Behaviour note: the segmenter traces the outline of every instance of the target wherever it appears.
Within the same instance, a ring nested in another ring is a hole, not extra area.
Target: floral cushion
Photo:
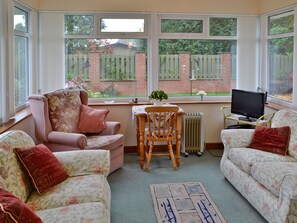
[[[70,177],[66,180],[59,184],[51,188],[44,194],[40,195],[34,190],[26,203],[34,210],[39,210],[53,208],[75,204],[85,203],[92,202],[103,202],[109,209],[110,197],[110,188],[105,176],[101,175],[86,175],[74,177]]]
[[[67,132],[76,132],[79,120],[80,112],[81,99],[80,98],[80,90],[60,90],[50,93],[43,95],[48,99],[49,113],[49,117],[54,131]]]
[[[241,169],[245,171],[246,173],[250,174],[251,168],[253,164],[260,162],[294,162],[296,161],[293,157],[289,156],[278,155],[278,154],[266,152],[259,150],[247,148],[233,148],[229,150],[228,155],[229,159],[237,166]]]
[[[34,146],[34,141],[25,133],[21,131],[10,131],[12,132],[7,132],[0,135],[0,161],[1,159],[0,166],[0,187],[5,189],[11,192],[16,196],[25,202],[31,192],[32,186],[29,179],[23,170],[22,166],[13,150],[17,147],[27,147]]]
[[[117,134],[113,135],[91,136],[87,137],[87,146],[84,148],[88,150],[91,149],[98,149],[102,148],[110,150],[114,149],[123,144],[124,138],[122,134]]]
[[[107,177],[109,173],[110,169],[110,152],[106,150],[75,150],[77,151],[72,151],[58,152],[54,153],[56,157],[60,162],[62,166],[70,177],[75,176],[87,175],[92,174],[99,174],[103,175]]]
[[[110,211],[103,203],[97,202],[91,202],[89,203],[79,204],[75,204],[70,206],[58,207],[60,208],[41,210],[36,212],[42,219],[44,223],[57,223],[74,222],[78,222],[79,218],[79,222],[92,223],[110,223]]]
[[[274,117],[273,118],[271,127],[278,127],[289,126],[291,131],[291,134],[288,149],[288,153],[289,155],[294,157],[297,158],[297,112],[292,110],[285,109],[283,110],[277,111]]]
[[[284,179],[291,176],[296,179],[297,175],[297,162],[272,162],[274,163],[268,162],[261,162],[263,163],[258,163],[254,164],[251,170],[251,174],[257,182],[258,182],[264,186],[270,191],[277,196],[280,196],[280,192],[281,186],[284,181]],[[291,184],[296,182],[294,180],[290,180]],[[296,188],[297,184],[296,186],[295,183],[293,188]]]

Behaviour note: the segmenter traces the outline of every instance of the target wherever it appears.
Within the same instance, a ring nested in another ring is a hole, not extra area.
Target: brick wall
[[[190,52],[183,52],[179,54],[179,64],[180,80],[163,80],[159,82],[159,88],[170,94],[171,93],[192,93],[194,96],[199,90],[203,90],[207,92],[229,92],[235,85],[235,81],[231,79],[232,68],[231,63],[232,62],[230,53],[222,53],[221,65],[221,79],[212,79],[190,80]],[[109,88],[114,88],[121,95],[129,96],[140,95],[146,95],[147,89],[146,73],[147,69],[146,56],[146,52],[139,52],[135,54],[135,64],[136,80],[130,81],[100,81],[100,63],[99,52],[95,50],[89,52],[90,69],[89,70],[90,82],[91,88],[93,92],[99,91],[102,92]]]

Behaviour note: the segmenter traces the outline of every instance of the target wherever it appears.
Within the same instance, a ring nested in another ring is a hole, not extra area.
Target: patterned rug
[[[185,183],[154,184],[150,185],[151,195],[152,195],[154,207],[158,223],[222,223],[226,223],[226,221],[218,209],[205,189],[201,183],[197,182],[189,182]]]

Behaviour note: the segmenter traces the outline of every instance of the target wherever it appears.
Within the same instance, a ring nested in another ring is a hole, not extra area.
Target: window
[[[159,26],[149,27],[146,16],[136,15],[109,15],[96,14],[92,15],[65,15],[65,70],[66,87],[82,87],[89,91],[89,97],[96,98],[146,97],[148,93],[149,80],[153,79],[151,89],[159,88],[166,91],[171,96],[177,97],[182,96],[195,96],[199,90],[204,90],[210,95],[230,95],[231,89],[235,87],[236,74],[237,18],[179,16],[169,15],[160,15],[158,20]],[[152,51],[148,51],[148,28],[159,30],[158,45],[152,42]],[[158,52],[158,59],[153,62],[148,60],[151,52]],[[158,77],[157,83],[153,80]],[[151,73],[146,72],[151,69]]]
[[[29,92],[29,52],[28,47],[29,41],[28,12],[18,7],[14,7],[14,73],[14,81],[15,103],[14,102],[16,109],[23,104],[28,100]]]
[[[161,19],[161,32],[164,33],[202,33],[203,31],[203,20],[183,19]]]
[[[111,19],[104,18],[100,19],[100,31],[103,32],[117,32],[115,33],[122,32],[138,32],[143,33],[144,31],[144,19]]]
[[[291,11],[283,13],[269,16],[268,19],[268,85],[268,90],[270,94],[274,98],[279,99],[288,102],[292,102],[293,82],[293,77],[294,39],[294,11]]]
[[[235,18],[210,18],[210,36],[236,36],[237,34],[237,19]]]
[[[207,95],[214,96],[219,96],[230,95],[231,89],[235,87],[236,73],[236,56],[237,46],[236,33],[237,27],[236,18],[207,18],[177,19],[163,15],[167,18],[161,18],[161,33],[159,39],[159,89],[163,90],[171,96],[178,97],[197,96],[197,93],[202,90],[207,92]],[[205,23],[209,19],[209,26]],[[205,30],[209,30],[209,33],[205,33]],[[170,37],[166,33],[171,33]]]
[[[89,16],[65,15],[65,69],[65,78],[67,87],[82,87],[87,90],[90,98],[106,98],[137,97],[143,97],[147,95],[146,90],[147,86],[146,82],[147,74],[147,53],[146,18],[125,18],[125,16],[118,18],[112,18],[112,16],[96,15],[97,21],[92,19],[95,15]],[[94,27],[98,27],[98,32],[93,35],[91,31]]]
[[[92,15],[65,15],[65,31],[64,33],[68,35],[90,35],[94,34],[94,16]]]

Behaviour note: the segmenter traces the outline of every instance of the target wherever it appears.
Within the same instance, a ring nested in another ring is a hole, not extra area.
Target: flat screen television
[[[265,93],[261,92],[257,92],[241,90],[237,89],[232,89],[231,109],[231,113],[236,114],[243,115],[244,117],[240,119],[242,119],[252,121],[261,117],[264,113],[264,112],[266,97]]]

